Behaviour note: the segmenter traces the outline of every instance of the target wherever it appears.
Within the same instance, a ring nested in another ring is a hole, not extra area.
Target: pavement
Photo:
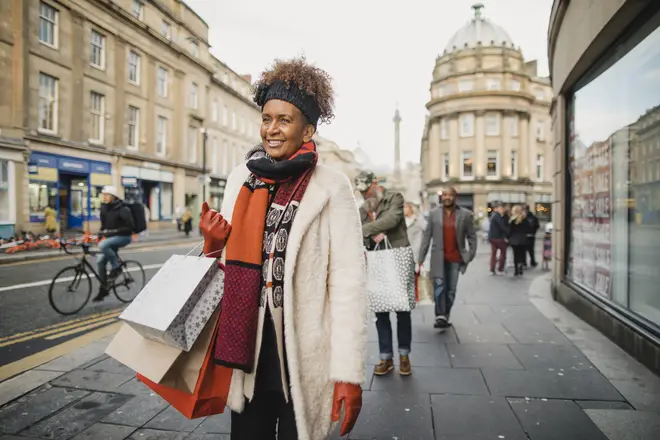
[[[194,230],[188,238],[184,233],[173,229],[155,230],[138,236],[137,240],[128,245],[127,248],[141,248],[164,243],[182,243],[200,241],[201,237]],[[38,249],[36,250],[26,250],[12,254],[0,253],[0,265],[9,264],[22,261],[33,261],[62,256],[63,252],[58,249]]]
[[[660,436],[660,379],[597,331],[551,300],[549,273],[531,269],[523,279],[488,275],[487,254],[484,247],[459,283],[457,303],[452,314],[453,328],[442,334],[432,329],[433,306],[419,306],[413,313],[412,376],[373,377],[371,368],[379,361],[375,325],[370,325],[363,409],[349,440],[657,440]],[[135,373],[103,353],[113,335],[102,335],[84,346],[0,384],[0,440],[41,439],[229,440],[230,413],[189,421],[135,379]]]

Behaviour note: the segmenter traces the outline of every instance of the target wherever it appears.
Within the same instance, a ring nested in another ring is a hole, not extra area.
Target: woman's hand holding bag
[[[340,435],[344,436],[351,432],[358,418],[362,405],[362,389],[360,385],[339,382],[335,384],[333,400],[333,406],[331,418],[333,422],[339,421],[341,414],[342,402],[344,407],[344,419],[340,431]]]
[[[226,221],[222,215],[215,210],[210,208],[206,200],[202,205],[202,214],[200,222],[200,227],[204,240],[204,244],[203,251],[204,255],[214,258],[219,258],[221,252],[224,248],[231,231],[231,225]]]

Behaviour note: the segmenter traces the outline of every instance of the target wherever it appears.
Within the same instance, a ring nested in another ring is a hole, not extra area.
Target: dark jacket
[[[385,191],[382,199],[376,211],[376,219],[373,220],[363,205],[360,209],[360,213],[364,240],[364,244],[367,249],[373,249],[376,243],[370,238],[381,233],[385,234],[389,242],[393,248],[405,247],[410,245],[407,233],[407,228],[403,211],[404,205],[404,197],[399,193]],[[384,249],[384,243],[379,247]]]
[[[108,231],[105,235],[108,237],[117,235],[120,236],[130,236],[134,230],[134,224],[132,215],[129,207],[121,200],[117,199],[110,203],[101,205],[101,230],[107,230]]]
[[[509,225],[507,219],[502,215],[496,212],[491,216],[490,221],[490,226],[488,238],[491,239],[504,239],[508,238],[509,234]]]
[[[528,224],[529,231],[528,232],[528,236],[531,237],[535,237],[540,227],[540,223],[538,219],[535,215],[530,212],[528,212],[525,220]]]
[[[527,244],[527,235],[531,230],[528,222],[524,219],[518,224],[512,221],[510,224],[509,240],[509,244],[513,246],[522,246]]]

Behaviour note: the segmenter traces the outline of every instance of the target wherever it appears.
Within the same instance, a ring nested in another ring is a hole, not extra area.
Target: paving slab
[[[139,381],[135,376],[133,378],[120,386],[116,388],[115,392],[119,393],[124,394],[139,396],[157,396],[157,394],[143,383]]]
[[[513,321],[508,321],[502,324],[518,343],[525,344],[565,344],[572,345],[565,335],[558,330],[551,322],[545,320],[532,323]]]
[[[119,374],[107,373],[85,370],[74,370],[66,374],[51,382],[53,386],[101,391],[113,392],[119,387],[133,378],[135,374]]]
[[[189,419],[184,416],[173,407],[172,406],[168,406],[145,425],[145,428],[159,429],[166,430],[186,432],[191,432],[193,431],[204,422],[205,418]]]
[[[403,377],[394,372],[386,377],[375,376],[371,387],[372,391],[388,391],[394,395],[401,396],[408,394],[420,394],[424,393],[437,394],[489,395],[489,393],[480,370],[471,369],[433,368],[427,367],[414,367],[412,376]]]
[[[607,437],[610,440],[629,440],[656,439],[660,438],[660,416],[657,412],[641,411],[600,410],[587,410],[586,413],[591,419]]]
[[[0,433],[16,434],[67,406],[89,395],[89,391],[68,389],[62,388],[51,388],[29,399],[27,399],[7,406],[0,411]]]
[[[62,375],[62,372],[31,370],[0,383],[0,406],[1,406],[37,388]]]
[[[189,435],[190,436],[185,437],[185,440],[230,440],[230,436],[228,435],[220,434],[198,433],[194,432]]]
[[[467,396],[431,395],[434,425],[436,430],[436,440],[488,440],[495,439],[518,440],[527,440],[525,433],[510,407],[506,399],[502,397],[482,396]]]
[[[136,430],[132,427],[101,423],[97,423],[75,436],[72,440],[123,440]]]
[[[168,431],[149,429],[141,429],[136,431],[124,440],[184,440],[188,434],[187,432],[182,432]]]
[[[123,395],[107,393],[94,393],[79,401],[73,405],[32,426],[21,434],[30,437],[43,437],[54,440],[65,440],[85,430],[105,417],[124,403],[129,398]]]
[[[457,335],[459,343],[463,344],[470,343],[484,343],[513,344],[517,342],[510,333],[500,324],[490,324],[468,325],[461,323],[454,323],[453,326]]]
[[[660,386],[655,382],[649,382],[633,379],[631,380],[612,380],[611,383],[625,398],[635,409],[643,411],[652,411],[660,413]]]
[[[117,374],[122,374],[132,376],[136,375],[134,371],[113,358],[109,357],[82,369],[89,371]]]
[[[584,410],[635,410],[630,404],[626,402],[604,401],[578,400],[574,401]]]
[[[100,341],[96,341],[86,346],[44,364],[36,368],[36,370],[43,370],[63,372],[69,372],[97,359],[104,355],[105,350],[107,343]]]
[[[229,434],[231,431],[231,411],[227,408],[224,413],[217,415],[208,417],[192,432],[196,434],[205,433],[214,433]]]
[[[531,440],[608,440],[601,430],[597,427],[578,405],[571,401],[559,400],[539,400],[511,399],[510,403],[512,408]]]
[[[447,348],[449,352],[451,363],[454,368],[482,368],[523,369],[523,367],[516,357],[507,345],[484,343],[471,343],[467,344],[449,344]]]
[[[138,395],[131,398],[123,405],[103,419],[103,422],[108,423],[137,427],[142,427],[152,419],[162,412],[169,404],[153,392],[151,395]]]
[[[434,440],[433,425],[429,394],[410,394],[400,395],[396,393],[382,392],[365,392],[363,396],[363,406],[358,421],[348,438],[355,439],[380,439],[417,440]]]
[[[558,372],[540,371],[527,371],[484,369],[483,372],[488,388],[493,395],[509,397],[532,397],[574,400],[599,400],[624,401],[623,397],[604,376],[597,372],[573,371]]]
[[[530,370],[563,371],[567,370],[578,371],[597,371],[591,363],[575,346],[562,344],[523,344],[511,345],[510,348],[526,369]]]

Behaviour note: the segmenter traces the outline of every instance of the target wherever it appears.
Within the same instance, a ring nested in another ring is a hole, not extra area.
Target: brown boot
[[[411,364],[410,361],[409,356],[404,356],[403,354],[400,358],[399,373],[403,376],[408,376],[412,374]]]
[[[394,368],[393,360],[389,359],[391,360],[381,360],[379,364],[374,367],[374,374],[378,376],[384,376],[390,373]]]

